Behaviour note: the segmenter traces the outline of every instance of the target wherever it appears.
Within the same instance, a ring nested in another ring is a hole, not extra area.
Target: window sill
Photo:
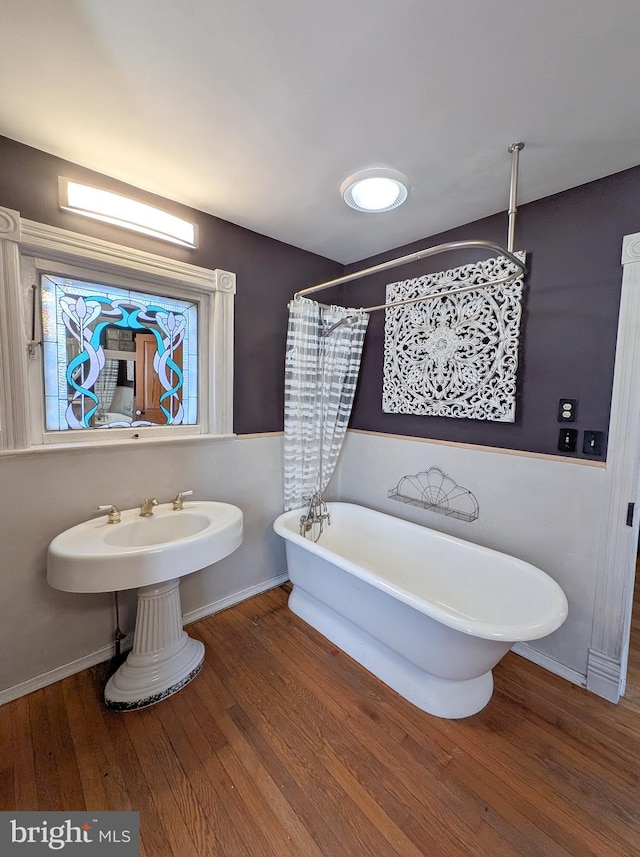
[[[163,438],[158,436],[146,438],[142,437],[136,438],[131,437],[110,441],[103,441],[96,443],[83,442],[58,444],[44,444],[21,449],[10,449],[0,450],[0,461],[16,458],[22,458],[44,456],[49,454],[74,453],[82,453],[94,455],[98,452],[105,451],[129,450],[135,448],[142,448],[188,445],[203,443],[214,443],[232,440],[238,436],[234,433],[220,435],[212,434],[186,435]]]

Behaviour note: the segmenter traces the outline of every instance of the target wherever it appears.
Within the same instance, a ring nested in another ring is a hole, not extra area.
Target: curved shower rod
[[[360,308],[364,312],[370,312],[460,293],[490,286],[508,284],[524,274],[526,264],[513,254],[515,226],[519,152],[524,148],[524,143],[514,143],[507,148],[512,157],[509,210],[508,250],[493,242],[481,240],[467,240],[448,242],[421,250],[301,290],[294,294],[294,298],[307,295],[363,277],[439,254],[462,249],[478,249],[494,251],[498,256],[504,256],[517,267],[517,272],[504,278],[479,285],[457,287],[450,290],[374,306]]]
[[[296,292],[294,298],[304,296],[372,274],[442,253],[462,249],[485,249],[495,251],[498,256],[504,256],[518,268],[517,272],[507,277],[484,284],[457,288],[447,292],[440,292],[425,296],[374,306],[360,308],[365,312],[371,312],[389,307],[421,301],[431,298],[439,297],[489,286],[509,283],[521,276],[525,271],[525,264],[519,258],[496,243],[479,240],[449,242],[421,250],[323,283]]]

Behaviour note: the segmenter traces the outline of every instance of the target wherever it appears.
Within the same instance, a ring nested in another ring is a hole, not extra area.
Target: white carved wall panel
[[[461,267],[387,285],[386,301],[390,302],[445,292],[452,289],[478,285],[477,289],[401,307],[386,310],[383,397],[383,412],[514,422],[515,417],[515,400],[523,276],[508,284],[481,288],[482,284],[504,278],[516,271],[515,267],[504,256]],[[518,258],[524,259],[524,253],[518,252]]]

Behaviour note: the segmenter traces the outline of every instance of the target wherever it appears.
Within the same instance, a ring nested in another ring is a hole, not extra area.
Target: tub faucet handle
[[[153,498],[148,498],[143,501],[140,507],[140,513],[139,513],[141,517],[149,517],[153,515],[153,507],[158,505],[157,499]]]
[[[191,496],[193,494],[193,490],[189,490],[187,491],[179,492],[174,499],[172,506],[173,510],[179,511],[183,509],[183,497],[187,496]]]
[[[111,504],[101,505],[97,506],[98,511],[108,511],[108,523],[111,524],[120,523],[121,519],[121,514],[119,510],[116,506]]]

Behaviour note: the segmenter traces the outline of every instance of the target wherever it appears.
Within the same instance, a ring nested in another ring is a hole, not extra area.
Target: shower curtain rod
[[[518,268],[517,272],[504,278],[485,283],[459,287],[447,291],[369,307],[364,307],[360,310],[368,313],[392,307],[415,303],[426,300],[508,283],[513,281],[525,273],[525,263],[512,253],[515,230],[515,225],[519,153],[524,147],[524,143],[514,143],[507,148],[512,157],[509,205],[508,250],[493,242],[478,240],[468,240],[448,242],[428,248],[369,267],[301,290],[294,294],[294,298],[312,294],[319,291],[349,282],[356,279],[446,252],[462,249],[477,249],[494,251],[498,256],[504,256]]]
[[[505,284],[516,279],[525,272],[525,264],[516,256],[495,243],[481,240],[450,242],[429,248],[370,267],[296,292],[294,298],[307,295],[363,277],[381,271],[389,269],[448,251],[473,248],[493,250],[499,256],[504,256],[518,268],[518,272],[501,279],[481,284],[453,289],[447,292],[441,292],[430,295],[368,307],[360,308],[365,312],[371,312],[393,306],[422,301],[428,299],[495,285]]]

